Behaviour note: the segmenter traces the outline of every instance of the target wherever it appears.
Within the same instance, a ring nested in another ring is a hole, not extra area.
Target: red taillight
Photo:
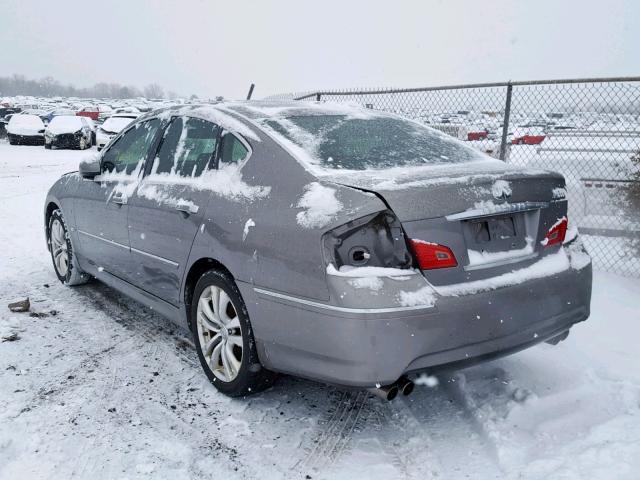
[[[548,247],[553,245],[562,244],[565,238],[568,224],[568,220],[566,216],[562,216],[549,230],[545,237],[541,242],[543,246]]]
[[[453,267],[457,266],[457,261],[451,249],[446,246],[421,240],[411,239],[410,243],[418,262],[419,268],[422,270],[436,269]]]

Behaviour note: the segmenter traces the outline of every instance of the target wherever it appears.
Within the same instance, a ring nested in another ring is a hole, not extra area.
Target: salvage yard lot
[[[215,391],[202,373],[188,332],[97,282],[73,289],[58,284],[45,246],[42,212],[46,190],[61,174],[75,169],[87,152],[12,146],[0,141],[0,337],[0,418],[0,478],[76,478],[113,479],[209,477],[244,478],[354,478],[361,476],[384,478],[636,478],[640,463],[640,369],[637,357],[640,281],[596,271],[591,319],[575,327],[567,340],[556,347],[540,345],[522,353],[462,371],[438,375],[438,386],[417,386],[414,395],[387,403],[362,391],[348,391],[300,379],[282,377],[273,389],[246,399],[230,399]],[[32,313],[11,313],[6,306],[14,298],[30,297]]]

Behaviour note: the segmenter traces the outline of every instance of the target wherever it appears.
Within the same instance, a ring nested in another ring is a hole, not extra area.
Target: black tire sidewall
[[[195,287],[190,308],[189,322],[197,352],[202,367],[211,383],[220,391],[230,396],[241,396],[249,394],[262,388],[261,379],[262,368],[259,362],[248,314],[245,304],[237,287],[228,274],[213,270],[202,274]],[[232,301],[239,319],[243,342],[243,349],[241,365],[238,374],[232,382],[224,382],[213,374],[204,357],[198,336],[198,329],[196,324],[198,303],[201,294],[208,286],[216,286],[224,290]]]

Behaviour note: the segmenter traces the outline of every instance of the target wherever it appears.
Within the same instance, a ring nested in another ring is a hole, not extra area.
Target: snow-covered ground
[[[45,478],[65,479],[212,478],[415,478],[636,479],[640,470],[640,364],[637,345],[640,332],[640,281],[596,271],[591,319],[575,327],[567,340],[556,347],[541,345],[519,354],[440,377],[438,386],[417,386],[413,395],[387,403],[362,391],[347,391],[304,380],[284,376],[270,391],[244,399],[231,400],[217,393],[202,374],[188,333],[97,282],[73,289],[58,284],[44,242],[42,211],[46,190],[61,173],[75,169],[86,152],[11,146],[0,141],[0,336],[17,340],[0,342],[0,479]],[[11,313],[6,306],[14,297],[31,297],[32,313]]]

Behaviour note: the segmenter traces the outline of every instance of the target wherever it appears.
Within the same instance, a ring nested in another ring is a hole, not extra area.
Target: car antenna
[[[255,86],[255,84],[251,83],[247,96],[246,100],[250,100]]]

